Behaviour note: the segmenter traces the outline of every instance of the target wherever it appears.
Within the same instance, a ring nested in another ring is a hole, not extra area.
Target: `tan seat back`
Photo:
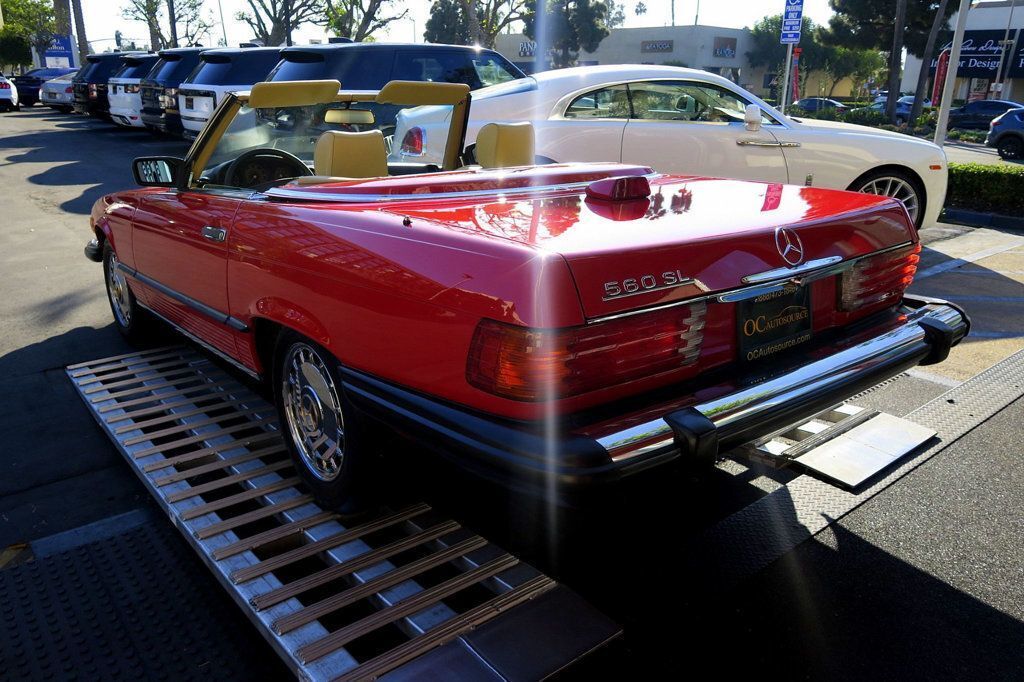
[[[475,152],[477,162],[484,168],[499,168],[516,166],[531,165],[535,164],[535,138],[533,125],[528,122],[518,122],[514,123],[488,123],[481,128],[477,136]]]
[[[380,129],[360,132],[326,131],[319,136],[314,148],[314,173],[319,176],[358,178],[383,177],[388,175],[387,156],[383,135]]]

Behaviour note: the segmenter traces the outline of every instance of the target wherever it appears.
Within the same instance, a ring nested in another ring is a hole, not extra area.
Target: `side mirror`
[[[760,107],[755,104],[748,104],[745,109],[744,120],[745,128],[751,132],[756,132],[761,129],[762,115]]]
[[[175,157],[141,157],[134,159],[132,167],[135,180],[140,186],[176,187],[178,175],[184,165],[183,159]]]

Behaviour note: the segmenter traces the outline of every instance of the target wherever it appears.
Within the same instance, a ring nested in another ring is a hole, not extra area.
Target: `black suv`
[[[74,98],[74,109],[76,113],[88,114],[97,117],[107,116],[109,112],[109,104],[107,94],[107,82],[111,76],[122,64],[122,57],[129,54],[141,55],[148,54],[143,52],[130,53],[118,52],[94,54],[86,56],[87,63],[78,73],[72,82]]]
[[[951,110],[949,116],[949,127],[956,128],[986,129],[994,118],[1011,109],[1023,108],[1024,104],[1002,100],[977,100]]]
[[[158,53],[160,58],[149,73],[140,81],[140,89],[142,105],[141,117],[145,126],[152,130],[164,133],[180,134],[183,129],[178,108],[178,87],[200,63],[200,54],[209,48],[197,47],[173,48],[162,50]]]

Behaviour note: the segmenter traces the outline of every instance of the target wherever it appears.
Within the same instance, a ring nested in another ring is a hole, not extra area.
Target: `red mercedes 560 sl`
[[[678,458],[712,463],[719,452],[795,422],[914,365],[940,362],[968,332],[967,315],[949,303],[905,295],[919,260],[920,240],[902,204],[886,197],[795,186],[656,174],[644,166],[611,164],[534,165],[530,124],[488,125],[478,135],[474,166],[464,165],[463,138],[470,102],[468,87],[452,84],[393,82],[378,92],[341,92],[337,81],[260,83],[250,92],[227,96],[185,158],[139,158],[133,165],[141,189],[108,194],[93,207],[87,256],[102,263],[115,323],[131,339],[157,316],[250,375],[270,381],[292,457],[311,489],[324,503],[343,507],[358,489],[377,421],[412,436],[483,475],[517,486],[609,482]],[[441,157],[388,164],[395,109],[425,105],[450,107],[447,136]]]

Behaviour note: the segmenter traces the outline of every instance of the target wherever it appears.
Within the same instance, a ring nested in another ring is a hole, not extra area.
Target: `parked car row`
[[[267,81],[336,79],[347,89],[378,89],[391,80],[403,80],[465,83],[473,90],[523,77],[522,72],[495,51],[463,46],[437,45],[340,43],[282,48],[271,47],[217,48],[190,47],[166,49],[159,52],[116,52],[88,55],[86,65],[75,74],[54,73],[52,82],[35,82],[32,97],[53,108],[111,120],[122,127],[146,128],[156,133],[195,138],[227,92],[249,90],[256,82]],[[393,122],[395,110],[379,106],[378,115]],[[11,101],[7,108],[18,107],[18,93],[12,90]],[[0,107],[4,99],[0,84]]]

